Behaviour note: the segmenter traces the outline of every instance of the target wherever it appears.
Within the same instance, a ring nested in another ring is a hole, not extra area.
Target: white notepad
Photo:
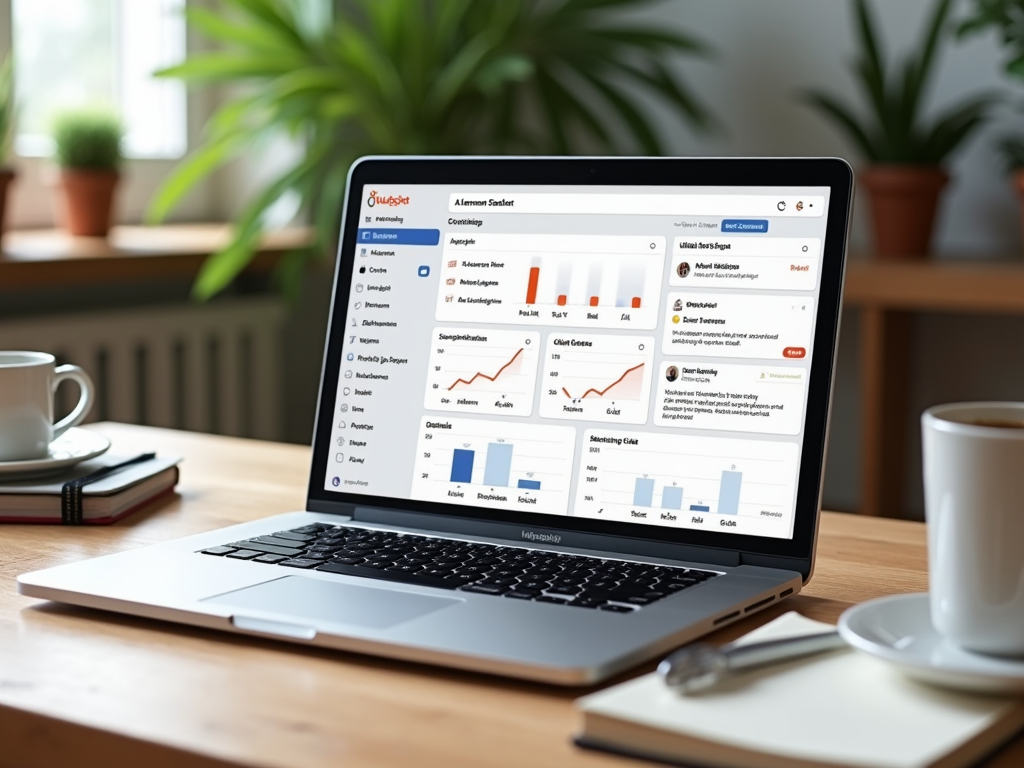
[[[1020,700],[973,695],[944,690],[907,679],[887,663],[852,650],[840,650],[741,675],[700,695],[684,696],[666,688],[658,676],[650,674],[577,700],[584,722],[577,741],[583,745],[699,766],[751,766],[755,768],[793,768],[809,766],[852,766],[876,768],[955,768],[971,764],[1010,737],[1024,725],[1024,704]],[[739,642],[749,642],[824,631],[832,627],[789,612],[743,637]]]

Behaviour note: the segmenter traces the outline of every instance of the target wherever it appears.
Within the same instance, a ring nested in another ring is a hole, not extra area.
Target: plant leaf
[[[804,99],[821,111],[842,129],[869,161],[876,162],[880,159],[876,144],[872,141],[853,115],[849,111],[830,96],[817,92],[809,92],[804,95]]]

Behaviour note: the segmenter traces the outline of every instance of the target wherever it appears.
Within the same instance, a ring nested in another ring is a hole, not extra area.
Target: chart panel
[[[424,405],[427,409],[476,413],[529,416],[532,412],[541,334],[534,331],[508,331],[489,329],[462,329],[436,328],[433,335]]]
[[[777,537],[791,536],[798,453],[797,443],[759,441],[636,432],[588,430],[584,434],[579,483],[574,508],[575,515],[603,519]]]
[[[658,322],[666,243],[663,236],[520,235],[479,233],[471,236],[449,233],[446,238],[436,316],[442,322],[509,323],[571,327],[654,329]]]
[[[545,350],[539,414],[546,418],[641,424],[647,421],[655,342],[654,337],[584,335],[580,334],[550,334]]]
[[[416,499],[512,510],[559,514],[567,514],[576,430],[568,427],[441,417],[425,417],[421,423],[411,495]]]

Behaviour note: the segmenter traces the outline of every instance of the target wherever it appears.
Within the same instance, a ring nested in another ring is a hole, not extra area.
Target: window
[[[19,126],[15,147],[20,156],[43,156],[51,154],[50,126],[55,115],[67,109],[90,107],[109,109],[121,115],[125,125],[125,154],[130,158],[181,158],[187,147],[186,94],[181,82],[151,78],[153,71],[181,61],[185,55],[185,24],[182,12],[184,0],[13,0],[12,9],[15,73],[19,107]]]

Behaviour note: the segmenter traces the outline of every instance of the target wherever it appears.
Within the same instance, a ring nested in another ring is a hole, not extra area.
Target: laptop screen
[[[358,210],[357,227],[348,222],[342,263],[353,267],[339,278],[334,324],[332,344],[341,344],[331,411],[328,455],[321,488],[357,503],[361,497],[453,505],[470,515],[524,513],[542,525],[556,517],[619,523],[650,537],[650,527],[785,539],[793,536],[830,194],[829,186],[560,186],[455,183],[449,184],[366,184],[350,189],[349,218]]]

